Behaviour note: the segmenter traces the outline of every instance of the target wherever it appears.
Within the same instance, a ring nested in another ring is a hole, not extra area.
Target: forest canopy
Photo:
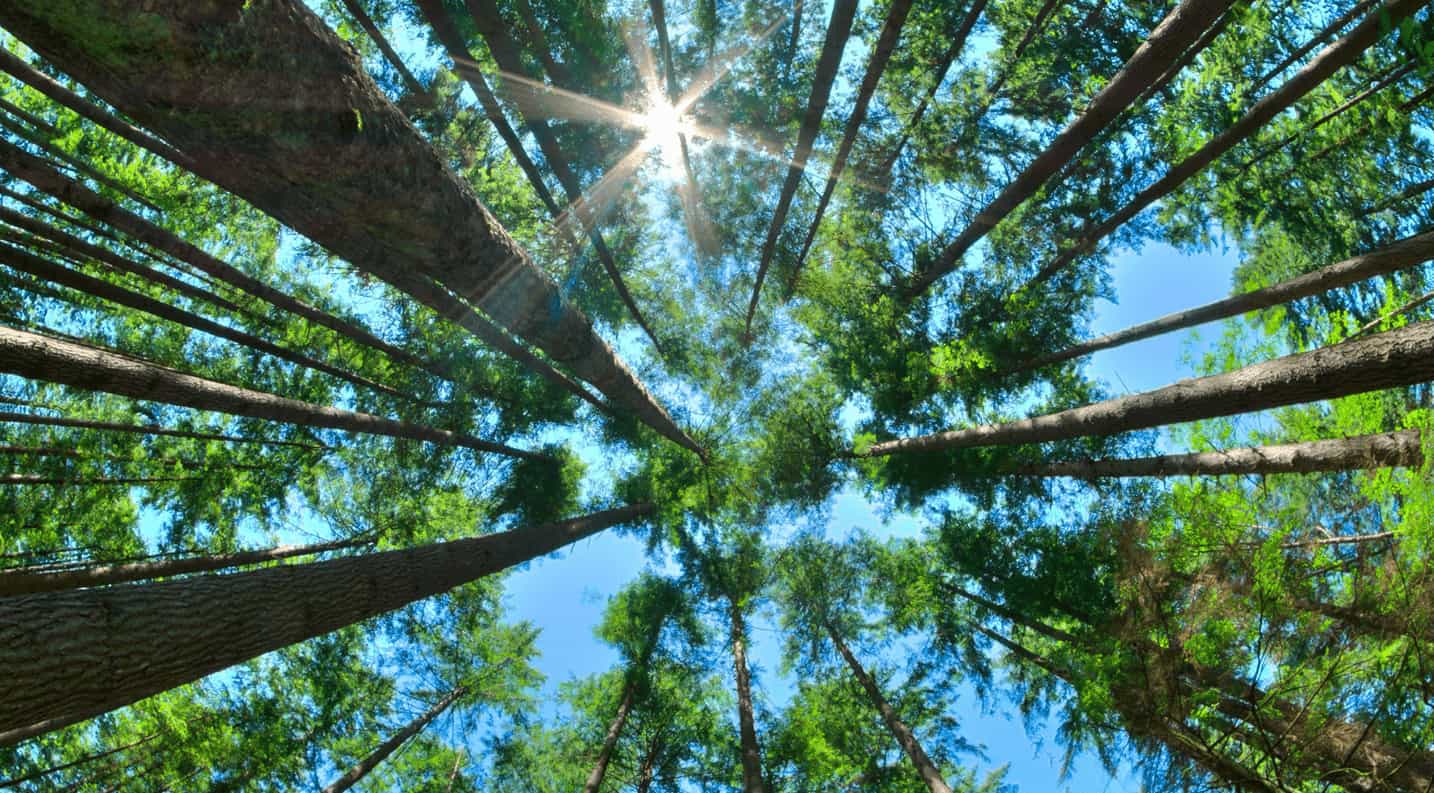
[[[962,715],[974,708],[1015,717],[1100,777],[1154,791],[1429,793],[1434,786],[1434,395],[1434,14],[1427,0],[629,0],[5,0],[0,5],[0,791],[654,791],[1010,793],[1016,787]],[[611,665],[559,680],[540,646],[558,629],[515,608],[510,584],[558,557],[633,574],[600,597],[596,622],[561,646]],[[1159,337],[1199,339],[1170,383],[1134,389],[1101,376],[1100,357]],[[1099,313],[1123,295],[1116,264],[1158,271],[1174,313],[1128,306],[1141,321],[1110,331]],[[1199,263],[1235,262],[1225,297],[1201,304]]]

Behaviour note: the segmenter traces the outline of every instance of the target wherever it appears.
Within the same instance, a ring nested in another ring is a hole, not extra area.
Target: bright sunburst
[[[639,117],[639,124],[644,135],[641,145],[644,150],[658,157],[662,165],[663,176],[674,181],[683,177],[680,136],[691,132],[691,124],[675,105],[659,94],[653,93]]]

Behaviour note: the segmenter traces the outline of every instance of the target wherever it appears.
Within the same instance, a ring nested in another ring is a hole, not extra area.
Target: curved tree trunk
[[[736,602],[729,598],[730,639],[732,644],[739,722],[740,753],[743,776],[743,793],[766,793],[762,776],[761,755],[755,725],[750,679],[745,650],[746,635],[744,618]]]
[[[1240,448],[1209,452],[1126,459],[1064,461],[1016,467],[1010,473],[1043,477],[1072,477],[1076,478],[1198,476],[1324,472],[1395,467],[1419,467],[1425,460],[1419,429],[1396,432],[1259,447]]]
[[[571,304],[374,84],[354,55],[300,0],[250,0],[241,7],[158,0],[139,16],[127,0],[78,0],[59,8],[47,0],[18,0],[0,5],[0,24],[147,128],[160,133],[195,160],[195,172],[242,198],[366,272],[380,278],[395,270],[414,269],[441,282],[557,362],[567,366],[668,438],[700,454],[701,448],[681,430]],[[120,68],[108,61],[114,41],[147,48],[148,58],[126,58]],[[287,52],[289,68],[254,70],[252,58]],[[258,114],[244,97],[283,98],[283,108]],[[205,96],[235,97],[233,104],[196,106],[195,85],[205,85]],[[168,32],[156,38],[157,23]]]
[[[21,569],[0,570],[0,597],[109,585],[201,572],[207,572],[363,546],[372,543],[372,538],[357,538],[309,545],[281,546],[259,550],[138,562],[113,564],[101,563],[75,570],[38,572]]]
[[[813,85],[795,146],[761,252],[752,295],[745,318],[744,338],[750,340],[751,328],[765,277],[775,255],[777,244],[785,224],[786,216],[805,170],[805,166],[820,130],[845,46],[848,40],[858,4],[857,0],[834,0],[831,16],[813,78]]]
[[[284,566],[226,575],[207,575],[156,583],[68,591],[0,599],[0,691],[0,747],[98,715],[266,653],[390,611],[541,556],[607,528],[650,514],[651,504],[639,504],[564,521],[474,538],[298,565]]]
[[[85,389],[199,409],[320,428],[336,429],[457,446],[526,459],[552,461],[551,457],[482,440],[468,435],[361,413],[308,403],[190,375],[153,363],[125,357],[88,346],[0,326],[0,372]]]
[[[1274,118],[1322,83],[1341,68],[1353,62],[1381,37],[1381,24],[1391,23],[1396,26],[1426,4],[1427,0],[1387,0],[1346,36],[1324,50],[1279,88],[1258,101],[1236,122],[1216,135],[1198,150],[1174,166],[1106,220],[1082,232],[1077,240],[1070,243],[1034,276],[1030,285],[1043,283],[1155,202],[1170,194],[1233,147],[1256,133]]]
[[[956,269],[965,253],[1002,220],[1032,196],[1074,158],[1186,53],[1231,5],[1231,0],[1184,0],[1167,14],[1125,64],[1098,93],[1083,112],[1060,132],[1030,164],[974,217],[963,231],[945,247],[935,261],[916,275],[907,289],[908,298],[919,295],[941,278]]]
[[[1023,371],[1068,360],[1128,343],[1316,295],[1374,277],[1414,266],[1434,258],[1434,231],[1398,241],[1380,250],[1358,256],[1267,287],[1236,295],[1195,308],[1169,314],[1158,319],[1108,334],[1035,359],[1017,367],[1014,371]]]
[[[877,710],[886,726],[903,750],[931,793],[951,793],[951,789],[910,728],[900,718],[896,711],[886,700],[876,683],[855,657],[832,625],[826,624],[826,629],[830,638]]]
[[[399,75],[408,91],[416,97],[429,98],[429,93],[407,67],[372,18],[357,0],[342,0],[344,7],[376,45],[384,57]]]
[[[57,426],[105,431],[207,440],[299,448],[320,451],[329,451],[333,448],[322,444],[296,441],[268,440],[213,433],[168,429],[153,425],[135,425],[21,413],[10,411],[0,411],[0,423],[18,423],[36,425]]]
[[[825,211],[835,191],[866,116],[877,86],[897,43],[912,5],[912,0],[892,0],[880,34],[864,73],[855,102],[850,114],[816,209],[812,223],[800,248],[786,286],[786,296],[790,297],[795,291],[804,261],[813,243]]]
[[[1051,441],[1079,437],[1100,436],[1182,422],[1231,415],[1426,382],[1434,378],[1434,322],[1421,322],[1399,329],[1252,365],[1232,372],[1184,380],[1162,388],[1029,419],[877,443],[868,448],[862,456]]]
[[[322,793],[340,793],[350,789],[387,758],[403,744],[422,730],[468,691],[465,686],[458,686],[433,705],[424,713],[407,724],[332,783],[322,789]]]
[[[583,793],[598,793],[603,781],[614,750],[623,730],[632,708],[637,688],[635,677],[626,684],[618,708],[606,734],[594,767],[584,783]]]

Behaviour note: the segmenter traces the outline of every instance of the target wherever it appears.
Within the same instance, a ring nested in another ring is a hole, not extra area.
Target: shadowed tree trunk
[[[634,677],[626,683],[618,708],[606,734],[595,764],[584,784],[583,793],[598,793],[603,782],[614,750],[623,730],[632,708],[637,689],[637,681]]]
[[[280,546],[258,550],[150,561],[115,564],[100,563],[80,569],[48,572],[39,572],[22,569],[0,570],[0,597],[108,585],[201,572],[207,572],[245,565],[250,565],[364,546],[373,542],[371,537],[296,546]]]
[[[466,687],[458,686],[433,705],[425,712],[402,728],[332,783],[322,789],[322,793],[341,793],[351,788],[365,777],[403,744],[419,733],[430,723],[466,693]]]
[[[156,425],[136,425],[19,413],[11,411],[0,411],[0,423],[18,423],[36,425],[57,426],[136,434],[243,443],[299,448],[322,451],[328,451],[333,448],[322,444],[296,441],[268,440],[221,434],[163,428]]]
[[[1417,265],[1434,258],[1434,231],[1398,241],[1380,250],[1358,256],[1267,287],[1236,295],[1195,308],[1173,313],[1160,318],[1093,339],[1035,359],[1016,367],[1014,371],[1023,371],[1071,359],[1128,343],[1316,295],[1374,277]]]
[[[1421,322],[1399,329],[1253,365],[1232,372],[1184,380],[1162,388],[1029,419],[877,443],[868,448],[862,456],[1010,444],[1033,443],[1089,436],[1100,436],[1200,419],[1231,415],[1426,382],[1434,378],[1434,322]]]
[[[745,622],[740,608],[735,601],[729,597],[730,639],[732,646],[739,721],[740,754],[743,780],[743,793],[765,793],[766,788],[763,781],[760,748],[756,731],[749,672],[746,655],[746,633]]]
[[[430,99],[429,93],[407,67],[372,18],[357,0],[342,0],[344,7],[379,49],[386,60],[399,75],[407,90],[415,96]]]
[[[266,653],[371,618],[546,554],[612,526],[650,514],[651,504],[638,504],[559,522],[475,538],[305,564],[276,567],[227,575],[207,575],[162,582],[0,598],[0,666],[8,671],[0,679],[0,745],[6,745],[98,715]],[[55,657],[75,660],[57,665]]]
[[[882,29],[863,76],[854,105],[850,114],[810,227],[797,255],[786,288],[786,296],[790,297],[795,291],[804,261],[813,243],[825,211],[836,189],[867,113],[878,84],[897,43],[912,5],[911,0],[892,0]]]
[[[1009,184],[977,214],[957,237],[943,249],[937,259],[918,273],[907,288],[908,296],[913,297],[956,268],[969,248],[1035,193],[1073,159],[1173,65],[1231,5],[1230,0],[1184,0],[1167,14],[1125,64],[1091,101],[1085,110],[1053,139],[1049,145]]]
[[[145,127],[159,133],[194,160],[195,172],[237,195],[366,272],[380,278],[395,270],[416,270],[445,284],[505,327],[571,369],[664,436],[700,454],[700,447],[679,428],[548,277],[542,272],[365,73],[355,55],[300,0],[254,0],[214,4],[156,0],[140,15],[127,0],[77,0],[59,8],[47,0],[21,0],[0,5],[0,25]],[[203,97],[228,96],[233,102],[218,105],[195,95],[194,87],[204,86]],[[121,55],[132,47],[148,53],[143,58]]]
[[[1391,23],[1396,26],[1426,4],[1428,0],[1385,0],[1377,10],[1371,13],[1350,33],[1324,50],[1279,88],[1258,101],[1237,121],[1216,135],[1198,150],[1174,166],[1106,220],[1080,233],[1078,239],[1062,247],[1061,252],[1035,275],[1030,284],[1043,283],[1083,254],[1093,250],[1096,245],[1152,204],[1170,194],[1233,147],[1256,133],[1273,119],[1321,84],[1341,68],[1353,62],[1380,38],[1382,25]]]
[[[1073,477],[1078,478],[1196,476],[1324,472],[1392,467],[1418,467],[1424,463],[1420,430],[1405,431],[1259,447],[1240,448],[1209,452],[1122,459],[1063,461],[1015,467],[1009,473],[1045,477]]]
[[[773,260],[789,209],[798,188],[813,146],[818,135],[845,46],[848,40],[858,4],[857,0],[834,0],[831,16],[813,78],[813,85],[795,146],[761,252],[752,295],[745,318],[744,338],[750,340],[752,324],[766,274]]]
[[[524,451],[454,432],[291,399],[190,375],[153,363],[115,354],[93,347],[0,326],[0,372],[91,390],[199,409],[320,428],[336,429],[457,446],[526,459],[552,461],[547,455]]]
[[[826,630],[833,643],[866,693],[888,729],[906,754],[919,775],[931,793],[951,793],[951,789],[908,725],[903,722],[895,710],[887,701],[874,680],[855,657],[832,625],[827,623]]]

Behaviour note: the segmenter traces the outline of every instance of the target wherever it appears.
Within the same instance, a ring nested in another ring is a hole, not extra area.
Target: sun
[[[644,109],[639,115],[639,125],[644,136],[641,146],[645,150],[659,157],[664,175],[675,180],[681,173],[682,166],[680,137],[690,131],[690,125],[678,107],[660,95],[654,94],[647,101]]]

